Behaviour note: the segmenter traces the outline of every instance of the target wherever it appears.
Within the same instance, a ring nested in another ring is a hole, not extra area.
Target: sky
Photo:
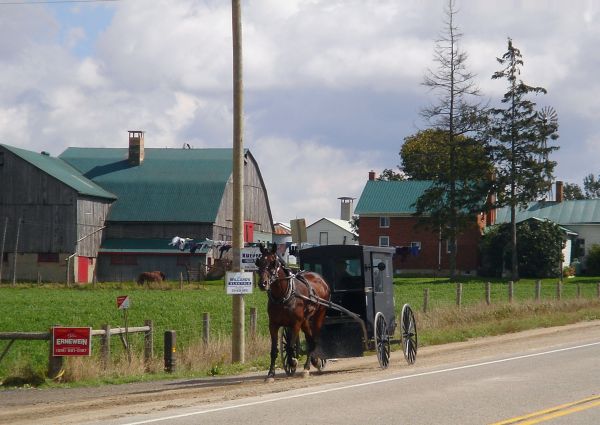
[[[395,169],[400,163],[399,152],[404,138],[428,127],[418,113],[437,99],[422,83],[427,69],[435,69],[433,58],[435,43],[445,29],[445,0],[242,0],[242,27],[244,98],[244,145],[256,158],[266,186],[274,221],[285,222],[304,217],[308,225],[323,217],[340,218],[340,197],[359,197],[372,169],[378,174],[385,168]],[[146,147],[180,148],[187,143],[196,148],[233,146],[233,120],[231,2],[227,0],[137,0],[43,2],[39,0],[0,0],[0,143],[58,156],[67,147],[127,147],[127,130],[144,130]],[[550,106],[558,112],[559,128],[558,150],[550,158],[558,162],[555,179],[581,185],[586,174],[600,175],[600,79],[596,76],[600,65],[600,1],[510,0],[501,1],[457,0],[456,23],[463,35],[459,47],[468,54],[467,68],[474,73],[484,101],[496,106],[506,90],[506,81],[490,79],[493,72],[501,68],[495,59],[505,53],[509,36],[524,57],[523,82],[548,89],[546,95],[533,98],[539,108]]]

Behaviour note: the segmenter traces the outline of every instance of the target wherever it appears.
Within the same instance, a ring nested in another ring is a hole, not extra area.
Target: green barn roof
[[[149,222],[204,222],[213,223],[216,219],[226,184],[232,173],[232,149],[184,149],[146,148],[144,152],[145,158],[141,165],[131,165],[128,161],[128,148],[69,148],[59,156],[77,169],[85,176],[118,196],[118,200],[112,205],[108,221]]]
[[[63,160],[44,153],[38,153],[22,149],[7,145],[0,144],[4,148],[49,175],[83,195],[104,198],[113,200],[117,198],[115,195],[107,191],[92,181],[85,177],[77,170]]]
[[[517,222],[532,218],[547,219],[561,225],[578,224],[596,224],[600,223],[600,199],[590,199],[588,200],[566,200],[561,202],[547,201],[540,201],[529,204],[528,208],[517,210],[516,214]],[[510,209],[505,207],[497,210],[496,223],[503,223],[510,222]]]
[[[358,215],[375,215],[398,214],[412,214],[416,212],[415,205],[418,198],[432,185],[431,181],[406,180],[404,181],[386,181],[368,180],[365,186],[354,211]]]

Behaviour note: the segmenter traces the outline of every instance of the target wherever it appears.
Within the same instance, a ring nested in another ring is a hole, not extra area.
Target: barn
[[[82,214],[91,216],[99,230],[93,239],[96,251],[86,259],[77,259],[72,277],[79,282],[89,282],[95,277],[100,281],[131,281],[142,271],[161,270],[172,280],[187,270],[210,266],[230,254],[227,250],[232,238],[232,213],[233,207],[232,148],[191,149],[144,148],[144,131],[130,131],[128,148],[68,148],[58,157],[51,160],[73,171],[74,179],[99,191],[105,198],[106,211],[102,214],[86,209]],[[258,165],[250,151],[246,149],[244,157],[244,234],[246,242],[271,241],[273,231],[272,218],[266,190]],[[174,236],[190,238],[195,242],[203,242],[194,253],[169,244]],[[36,208],[43,197],[49,197],[43,187],[32,183],[31,191],[39,192],[36,199],[28,208]],[[48,219],[40,219],[40,227],[48,226]],[[23,243],[19,252],[32,249]],[[75,223],[64,225],[72,228]]]

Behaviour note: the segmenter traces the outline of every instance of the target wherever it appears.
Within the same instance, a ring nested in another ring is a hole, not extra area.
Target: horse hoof
[[[265,379],[265,383],[274,383],[275,381],[274,377],[270,377],[270,376],[266,378]]]
[[[310,371],[308,370],[304,370],[302,374],[303,379],[304,378],[308,378],[310,375]]]
[[[298,363],[298,360],[295,358],[293,358],[291,359],[292,365],[293,368],[297,367]]]

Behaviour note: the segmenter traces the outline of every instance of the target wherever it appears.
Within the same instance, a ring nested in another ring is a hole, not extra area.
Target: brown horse
[[[256,262],[258,269],[260,289],[268,292],[268,304],[269,328],[271,339],[271,362],[266,381],[273,381],[275,374],[275,363],[278,353],[277,343],[279,327],[289,327],[292,332],[291,344],[288,344],[287,351],[288,359],[297,362],[294,358],[294,348],[298,339],[300,329],[304,332],[307,344],[307,359],[304,365],[304,375],[309,376],[311,360],[316,361],[313,356],[325,317],[330,296],[329,286],[319,274],[311,272],[303,272],[295,274],[285,267],[283,262],[276,253],[276,244],[271,251],[260,245],[261,255]]]
[[[145,283],[152,282],[159,282],[159,283],[165,280],[166,276],[163,272],[159,271],[153,271],[151,272],[144,272],[139,275],[137,279],[138,286],[139,285],[144,285]]]

